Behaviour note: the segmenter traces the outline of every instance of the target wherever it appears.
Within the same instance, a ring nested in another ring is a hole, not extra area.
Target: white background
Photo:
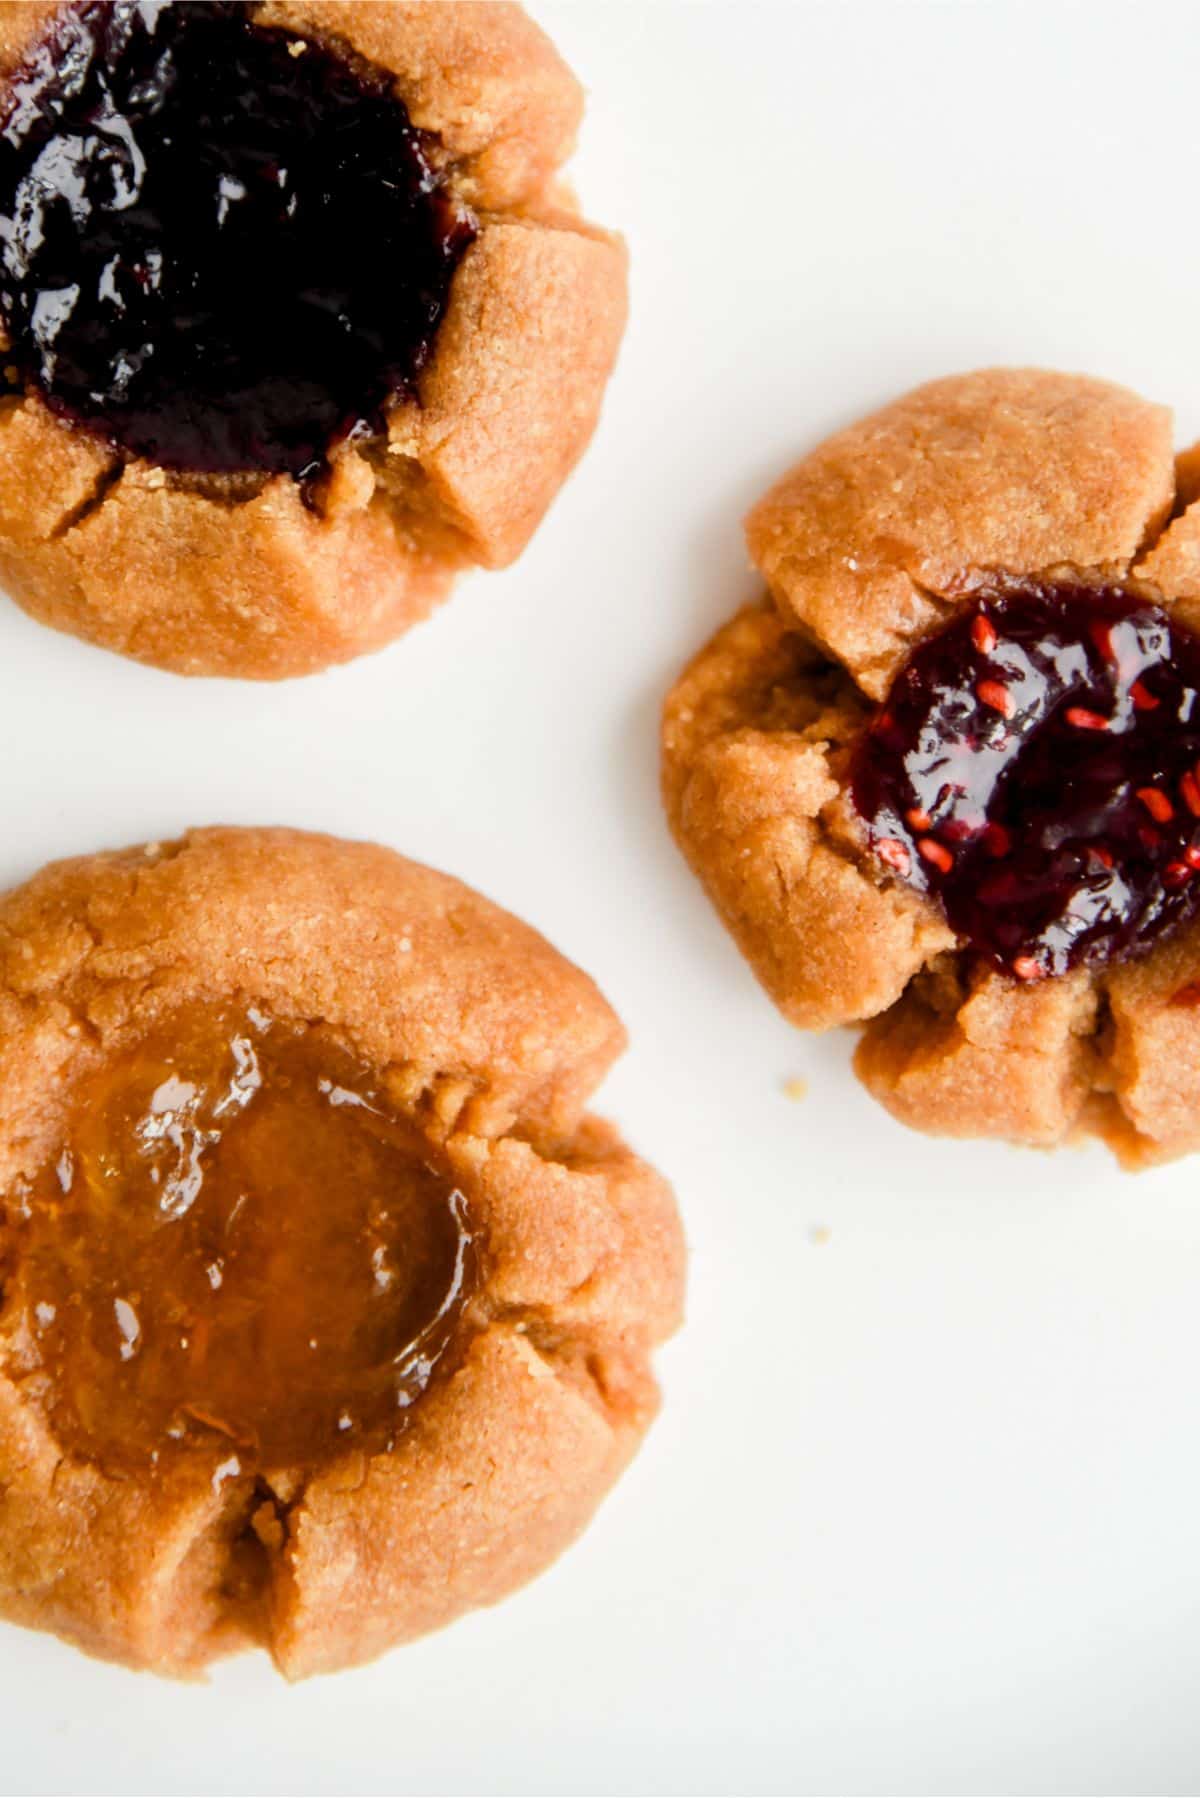
[[[205,821],[285,822],[375,838],[460,875],[536,924],[600,980],[634,1037],[601,1102],[676,1182],[692,1245],[690,1322],[662,1359],[667,1405],[639,1460],[579,1546],[525,1594],[370,1669],[288,1690],[259,1656],[224,1665],[207,1686],[177,1687],[90,1663],[51,1640],[0,1627],[0,1778],[9,1792],[420,1793],[1195,1792],[1200,1781],[1200,1199],[1196,1163],[1129,1178],[1097,1150],[1039,1155],[909,1136],[877,1111],[848,1074],[849,1040],[794,1034],[758,991],[669,843],[656,800],[657,708],[678,665],[754,587],[740,541],[739,516],[771,477],[828,431],[927,377],[993,362],[1033,362],[1113,376],[1178,407],[1181,442],[1200,431],[1200,252],[1195,12],[1181,4],[752,4],[542,5],[536,9],[592,92],[576,176],[590,212],[627,230],[634,256],[634,318],[598,440],[519,568],[467,580],[442,614],[381,656],[321,678],[274,687],[184,681],[124,663],[0,610],[3,879],[22,879],[47,857],[156,837]],[[797,1074],[811,1082],[800,1104],[781,1090]]]

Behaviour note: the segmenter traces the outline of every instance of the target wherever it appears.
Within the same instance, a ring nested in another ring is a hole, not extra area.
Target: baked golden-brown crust
[[[626,256],[620,240],[580,219],[557,178],[582,113],[582,91],[542,32],[514,5],[442,0],[268,0],[263,21],[345,43],[392,74],[416,124],[434,135],[449,188],[477,211],[480,231],[457,270],[431,359],[419,379],[416,398],[393,407],[386,442],[340,446],[315,510],[290,476],[185,478],[119,455],[28,397],[0,399],[0,581],[34,617],[100,645],[182,673],[277,678],[307,673],[380,647],[432,610],[465,565],[504,566],[519,554],[591,437],[626,320]],[[0,82],[52,21],[58,5],[23,2],[0,8]]]
[[[131,1665],[185,1675],[222,1653],[261,1642],[291,1678],[356,1663],[505,1593],[543,1568],[580,1529],[637,1445],[657,1406],[649,1352],[679,1321],[684,1254],[670,1189],[583,1105],[624,1041],[620,1025],[591,982],[531,930],[460,884],[377,847],[288,831],[214,829],[173,842],[55,864],[0,901],[0,1193],[55,1153],[77,1084],[181,1008],[237,996],[285,1022],[320,1019],[372,1070],[398,1116],[413,1122],[465,1193],[485,1248],[458,1366],[421,1396],[390,1452],[346,1451],[268,1491],[251,1471],[218,1481],[202,1455],[165,1456],[153,1477],[117,1477],[57,1440],[47,1412],[9,1364],[29,1320],[0,1308],[0,1613]],[[250,1533],[265,1548],[250,1592],[228,1576]]]
[[[664,720],[664,788],[669,816],[682,846],[757,975],[786,1017],[804,1029],[873,1016],[897,1000],[911,977],[938,951],[953,947],[955,936],[924,896],[899,883],[881,882],[873,871],[844,792],[844,751],[870,712],[850,680],[829,665],[769,608],[751,606],[722,628],[684,673],[668,698]]]
[[[931,383],[830,439],[783,477],[747,518],[747,542],[775,603],[746,607],[692,660],[667,699],[663,729],[663,791],[673,833],[764,987],[789,1019],[805,1028],[864,1025],[855,1065],[866,1086],[903,1122],[935,1133],[996,1136],[1046,1147],[1081,1129],[1104,1136],[1127,1166],[1142,1166],[1200,1147],[1200,925],[1189,925],[1159,943],[1147,959],[1026,986],[973,965],[937,903],[894,876],[870,849],[848,790],[849,747],[911,648],[997,575],[1131,579],[1193,626],[1200,620],[1200,455],[1191,449],[1172,461],[1169,412],[1103,381],[1034,370],[992,370]]]
[[[778,605],[878,700],[915,640],[941,623],[963,593],[995,572],[1024,576],[1064,565],[1099,574],[1122,574],[1169,513],[1173,489],[1169,411],[1107,382],[1037,370],[1001,368],[932,382],[829,439],[779,481],[746,520],[748,546]]]

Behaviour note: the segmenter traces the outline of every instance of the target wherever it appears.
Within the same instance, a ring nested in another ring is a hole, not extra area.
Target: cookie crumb
[[[797,1076],[789,1078],[784,1081],[782,1090],[787,1098],[793,1101],[801,1101],[807,1096],[809,1089],[809,1081],[802,1077]]]
[[[823,1224],[810,1226],[808,1233],[808,1239],[813,1246],[823,1246],[831,1240],[832,1232],[830,1227]]]

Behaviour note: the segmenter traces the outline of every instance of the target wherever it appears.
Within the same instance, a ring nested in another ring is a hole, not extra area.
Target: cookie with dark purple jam
[[[17,375],[57,413],[83,424],[128,454],[180,471],[318,474],[339,440],[383,432],[385,405],[410,387],[431,352],[455,268],[477,229],[471,213],[447,188],[391,79],[365,60],[289,31],[261,26],[243,4],[180,3],[149,8],[97,0],[69,12],[11,83],[0,133],[0,306]]]
[[[519,554],[590,437],[625,322],[625,256],[620,242],[578,217],[560,181],[582,109],[582,92],[543,34],[517,7],[393,6],[358,0],[67,1],[48,7],[0,5],[0,582],[39,619],[177,672],[272,678],[307,672],[379,647],[430,612],[465,565],[504,566]]]

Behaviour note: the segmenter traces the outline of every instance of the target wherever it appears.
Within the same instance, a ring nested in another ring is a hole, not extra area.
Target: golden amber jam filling
[[[221,1451],[229,1475],[255,1467],[310,1466],[351,1445],[376,1450],[389,1444],[452,1345],[472,1277],[473,1253],[465,1199],[428,1161],[429,1151],[379,1096],[367,1071],[320,1027],[300,1028],[273,1022],[255,1011],[212,1008],[188,1013],[94,1075],[78,1091],[67,1136],[52,1163],[5,1198],[10,1238],[6,1312],[23,1316],[19,1374],[40,1386],[63,1447],[105,1460],[144,1464],[191,1444]]]

